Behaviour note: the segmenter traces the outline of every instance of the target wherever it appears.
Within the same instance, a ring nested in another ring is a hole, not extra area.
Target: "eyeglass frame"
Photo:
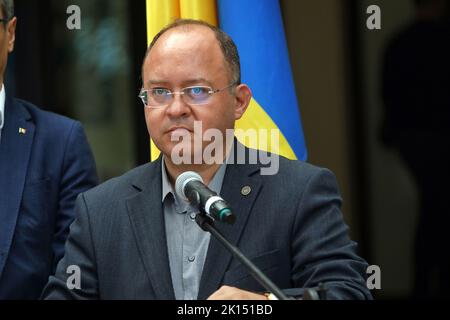
[[[156,106],[151,106],[147,104],[143,99],[147,99],[148,102],[148,98],[144,97],[144,92],[146,92],[157,89],[161,89],[162,88],[144,89],[143,87],[138,95],[144,105],[144,107],[146,107],[154,109],[159,109],[168,107],[173,101],[175,95],[179,95],[181,96],[185,95],[185,90],[198,87],[203,88],[207,88],[211,89],[207,92],[209,94],[208,98],[212,97],[212,95],[223,91],[227,89],[236,85],[240,85],[238,81],[236,81],[223,88],[219,89],[212,89],[214,88],[210,86],[200,85],[196,85],[183,88],[179,91],[172,92],[169,89],[163,88],[169,91],[167,95],[172,97],[170,102],[166,105]],[[203,105],[207,104],[208,102],[205,103],[195,104],[185,102],[183,98],[182,97],[183,100],[186,104],[194,106]]]

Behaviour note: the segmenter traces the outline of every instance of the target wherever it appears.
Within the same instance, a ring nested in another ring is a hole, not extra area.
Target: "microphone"
[[[178,176],[176,180],[175,187],[177,195],[199,208],[201,212],[205,212],[211,219],[231,224],[235,223],[235,217],[230,207],[223,198],[222,198],[215,192],[209,189],[203,182],[203,180],[200,175],[192,171],[186,171]]]

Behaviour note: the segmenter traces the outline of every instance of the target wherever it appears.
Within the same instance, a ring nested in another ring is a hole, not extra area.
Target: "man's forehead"
[[[157,40],[154,47],[163,46],[167,46],[169,45],[174,47],[179,46],[196,43],[198,44],[211,45],[218,44],[217,40],[213,31],[209,28],[205,26],[199,25],[181,25],[167,31]]]
[[[158,81],[166,79],[167,75],[177,72],[191,72],[193,68],[175,68],[181,65],[191,66],[198,65],[197,73],[205,72],[213,68],[215,73],[228,71],[225,59],[219,43],[213,30],[205,26],[199,25],[182,25],[166,31],[156,42],[152,48],[148,53],[144,62],[142,71],[148,78],[150,70],[153,76]],[[196,74],[206,79],[211,80],[211,75],[209,74]],[[146,82],[151,79],[145,79]]]
[[[223,53],[213,31],[207,27],[194,25],[189,25],[189,29],[184,26],[180,26],[169,30],[161,36],[147,55],[145,64],[152,63],[161,64],[162,62],[173,63],[176,61],[182,61],[188,59],[193,62],[201,60],[205,65],[209,62],[214,63],[223,63],[224,59]]]

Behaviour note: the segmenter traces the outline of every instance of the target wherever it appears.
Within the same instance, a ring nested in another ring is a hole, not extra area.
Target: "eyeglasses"
[[[211,100],[213,94],[218,93],[237,84],[233,83],[221,89],[214,89],[208,86],[192,86],[181,89],[181,91],[177,92],[173,92],[166,88],[162,88],[142,89],[138,96],[142,101],[145,106],[152,108],[162,108],[166,107],[171,104],[173,100],[175,95],[180,95],[183,100],[183,102],[189,105],[201,105],[208,104]]]

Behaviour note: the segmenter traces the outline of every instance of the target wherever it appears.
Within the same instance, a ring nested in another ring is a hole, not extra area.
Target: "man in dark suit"
[[[40,110],[35,106],[27,102],[9,97],[5,92],[3,81],[8,53],[14,49],[15,29],[17,20],[13,15],[13,1],[1,0],[0,47],[0,234],[0,299],[38,299],[49,276],[55,272],[57,263],[63,255],[65,242],[74,214],[73,210],[76,197],[79,193],[89,189],[97,184],[97,178],[94,160],[80,123],[61,116]]]
[[[264,289],[213,237],[201,230],[194,220],[199,209],[185,203],[174,191],[174,183],[179,174],[189,170],[198,172],[211,189],[221,194],[231,204],[237,219],[234,225],[217,224],[218,229],[281,288],[299,292],[298,288],[316,286],[323,282],[328,288],[328,299],[365,299],[371,297],[365,282],[366,262],[355,254],[356,244],[350,240],[340,210],[341,201],[334,176],[330,171],[301,162],[280,158],[278,174],[262,175],[262,164],[249,161],[238,165],[240,150],[245,150],[245,159],[249,160],[251,150],[242,147],[236,140],[224,146],[218,138],[213,144],[221,161],[213,162],[204,154],[211,142],[198,138],[209,130],[216,130],[224,136],[245,111],[251,99],[250,89],[240,82],[239,58],[233,41],[222,31],[205,23],[188,20],[180,20],[162,30],[155,38],[149,48],[143,66],[143,89],[140,95],[143,99],[148,130],[162,154],[157,161],[137,168],[79,196],[76,205],[77,219],[71,227],[64,257],[43,292],[43,298],[55,299],[267,299]],[[196,120],[202,125],[202,132],[195,132]]]

